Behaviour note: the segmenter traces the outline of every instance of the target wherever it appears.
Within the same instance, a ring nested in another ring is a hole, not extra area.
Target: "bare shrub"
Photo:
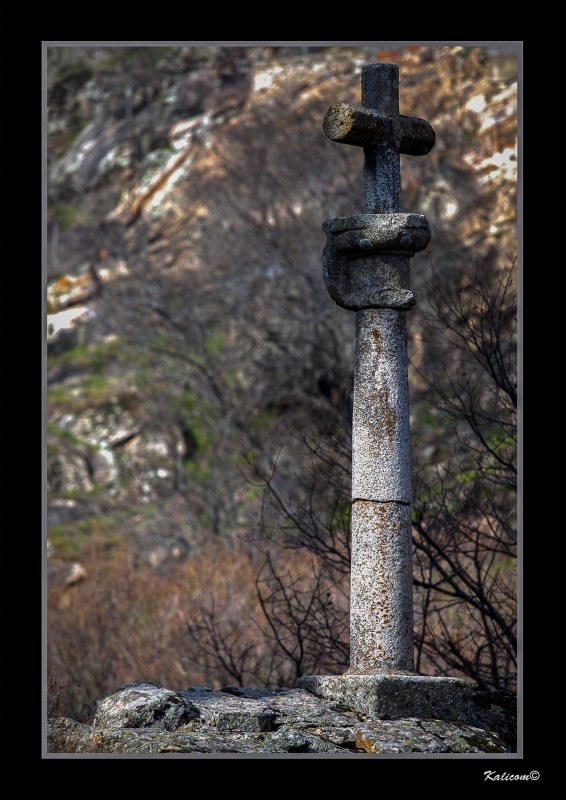
[[[513,689],[516,685],[517,652],[516,577],[517,382],[516,367],[516,332],[517,310],[515,262],[507,270],[489,271],[479,262],[473,268],[465,263],[459,288],[451,292],[435,273],[429,288],[429,313],[425,312],[428,331],[440,354],[441,369],[436,373],[420,367],[432,404],[448,422],[447,450],[439,453],[441,461],[418,464],[415,470],[414,513],[416,652],[416,667],[432,670],[437,674],[461,675],[473,679],[481,689]]]

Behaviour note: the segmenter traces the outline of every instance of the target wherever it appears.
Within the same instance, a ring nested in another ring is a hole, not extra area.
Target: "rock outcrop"
[[[48,720],[48,753],[339,753],[348,754],[420,752],[425,753],[502,753],[516,751],[516,718],[513,692],[474,692],[468,723],[413,718],[393,720],[380,720],[361,717],[345,706],[330,700],[322,700],[302,689],[265,689],[228,686],[220,691],[194,686],[187,689],[174,691],[145,682],[137,682],[121,687],[83,707],[78,721],[66,718]]]

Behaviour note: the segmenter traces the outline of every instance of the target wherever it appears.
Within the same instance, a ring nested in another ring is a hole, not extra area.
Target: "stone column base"
[[[338,676],[304,676],[298,680],[298,686],[321,698],[334,700],[363,716],[376,719],[421,718],[468,721],[471,711],[472,686],[462,679],[446,677],[432,677],[408,674],[382,674],[368,675],[348,674]]]

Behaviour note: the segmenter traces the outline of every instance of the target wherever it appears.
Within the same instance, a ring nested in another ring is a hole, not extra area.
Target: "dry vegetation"
[[[258,637],[249,621],[258,616],[254,586],[258,564],[249,550],[238,547],[237,542],[207,545],[183,563],[163,572],[144,562],[133,565],[129,550],[117,548],[110,553],[98,544],[95,534],[85,555],[88,571],[84,580],[70,586],[65,583],[50,587],[48,607],[48,658],[50,666],[65,685],[65,704],[72,703],[74,715],[79,712],[82,703],[128,682],[144,680],[167,686],[207,685],[213,688],[236,682],[235,676],[221,670],[212,661],[208,666],[201,651],[196,651],[187,628],[205,610],[212,611],[231,637],[247,636],[250,644],[256,644]]]

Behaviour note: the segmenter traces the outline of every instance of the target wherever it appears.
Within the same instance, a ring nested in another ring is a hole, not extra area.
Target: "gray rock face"
[[[496,732],[505,743],[509,752],[515,752],[517,745],[517,696],[515,692],[504,690],[496,691],[473,691],[469,720],[474,726]]]
[[[430,752],[472,753],[483,752],[509,752],[513,742],[508,743],[495,731],[469,722],[411,718],[395,720],[378,720],[355,712],[347,705],[334,698],[322,699],[303,689],[266,689],[227,687],[219,692],[201,686],[173,691],[146,682],[129,684],[97,699],[83,709],[79,720],[53,719],[48,721],[48,753],[334,753],[348,756],[365,753]],[[497,719],[503,736],[502,721],[513,718],[512,710],[489,712],[487,697],[482,697],[483,718]]]
[[[80,714],[80,722],[96,727],[141,728],[169,731],[176,730],[181,724],[186,724],[199,715],[198,709],[178,693],[144,682],[128,684],[116,691],[103,696],[95,700],[88,706],[84,706]]]

